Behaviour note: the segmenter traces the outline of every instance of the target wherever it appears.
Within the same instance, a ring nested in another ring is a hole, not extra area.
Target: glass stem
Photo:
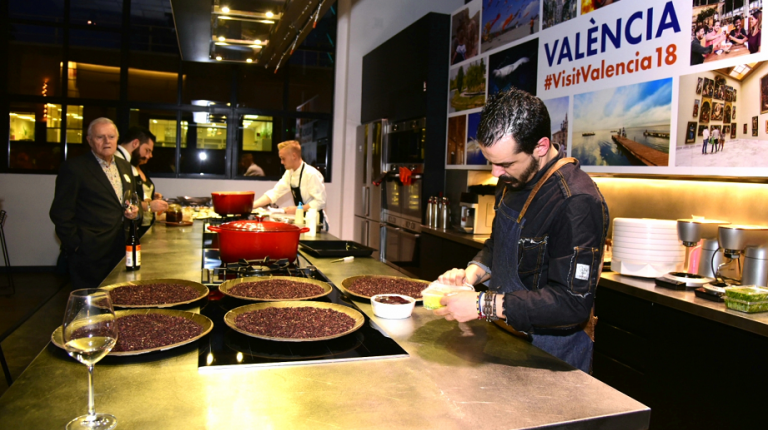
[[[95,420],[96,416],[94,404],[94,390],[93,373],[94,367],[92,364],[87,366],[88,368],[88,380],[89,384],[88,401],[88,416],[87,421],[91,422]]]

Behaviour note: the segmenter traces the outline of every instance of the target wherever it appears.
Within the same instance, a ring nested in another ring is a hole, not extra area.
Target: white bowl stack
[[[685,254],[685,248],[677,237],[677,220],[640,219],[634,218],[615,218],[613,222],[613,233],[611,270],[624,275],[654,278],[672,272],[684,270]]]

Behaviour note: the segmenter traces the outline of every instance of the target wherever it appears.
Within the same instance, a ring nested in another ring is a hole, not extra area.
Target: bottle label
[[[128,245],[126,248],[126,267],[134,267],[133,256],[133,250],[134,246]],[[136,245],[136,262],[135,266],[138,267],[141,265],[141,245]]]

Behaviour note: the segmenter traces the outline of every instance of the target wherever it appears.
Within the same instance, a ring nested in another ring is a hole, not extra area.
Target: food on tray
[[[312,297],[322,295],[325,290],[321,286],[310,283],[278,279],[273,280],[252,282],[242,282],[231,288],[227,291],[231,295],[251,298],[272,299],[294,299]]]
[[[405,278],[369,276],[365,276],[354,280],[347,288],[354,293],[369,298],[378,294],[399,294],[411,297],[417,299],[421,299],[421,292],[425,287],[425,283]]]
[[[240,329],[258,335],[277,338],[293,338],[297,339],[316,338],[338,335],[352,329],[356,321],[351,317],[334,309],[307,307],[272,307],[244,313],[239,315],[235,319],[235,325]]]
[[[199,297],[200,293],[195,289],[189,286],[181,284],[163,283],[152,283],[154,284],[134,285],[128,285],[114,288],[110,292],[113,304],[118,306],[122,305],[133,306],[162,305],[163,304],[189,302]]]
[[[726,296],[735,299],[744,301],[753,302],[768,300],[768,288],[756,286],[734,286],[725,288]]]
[[[375,300],[381,303],[388,304],[407,304],[411,303],[411,302],[404,298],[399,296],[383,296],[379,297],[376,297]]]
[[[747,301],[736,299],[726,296],[724,300],[727,308],[743,312],[751,313],[764,312],[768,311],[768,301]]]
[[[117,318],[118,332],[118,342],[111,352],[123,352],[144,350],[158,348],[183,342],[200,335],[203,327],[193,321],[182,317],[151,313],[149,314],[135,314]]]

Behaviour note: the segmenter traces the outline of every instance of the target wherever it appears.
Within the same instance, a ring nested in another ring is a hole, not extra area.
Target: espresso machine
[[[718,242],[725,258],[724,262],[717,266],[715,272],[719,286],[725,285],[747,285],[766,286],[768,282],[768,226],[740,225],[720,225],[718,229]],[[732,277],[727,277],[723,275],[730,267],[736,275]]]
[[[719,226],[731,224],[727,221],[695,218],[691,219],[677,219],[677,231],[678,237],[685,249],[684,272],[670,272],[656,279],[656,285],[674,289],[697,288],[714,281],[715,273],[711,268],[713,263],[719,266],[723,261],[723,253],[718,251],[717,239]],[[693,252],[697,246],[702,246],[698,255]]]
[[[495,195],[484,195],[473,193],[461,193],[461,197],[459,205],[461,210],[460,223],[460,227],[464,232],[474,234],[490,234],[495,216],[494,206],[495,202]]]

